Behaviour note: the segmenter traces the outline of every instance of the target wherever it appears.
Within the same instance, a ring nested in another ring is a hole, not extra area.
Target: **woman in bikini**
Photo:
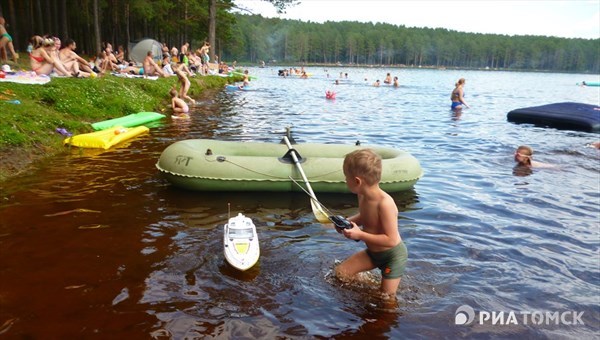
[[[452,91],[451,96],[451,102],[452,100],[451,109],[454,110],[461,110],[464,104],[468,109],[470,107],[469,106],[466,102],[463,97],[464,95],[463,87],[465,83],[465,79],[461,77],[455,85],[455,89]]]
[[[39,75],[43,74],[48,75],[55,71],[60,75],[69,75],[69,73],[60,62],[54,59],[48,51],[53,47],[55,43],[53,39],[46,39],[36,35],[31,38],[33,49],[30,55],[31,69]]]

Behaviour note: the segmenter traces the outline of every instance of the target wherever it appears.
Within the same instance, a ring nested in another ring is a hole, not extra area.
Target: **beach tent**
[[[148,50],[153,52],[153,58],[156,62],[162,59],[162,44],[157,41],[153,39],[147,38],[138,41],[130,44],[130,58],[133,62],[138,63],[142,63],[147,54]]]

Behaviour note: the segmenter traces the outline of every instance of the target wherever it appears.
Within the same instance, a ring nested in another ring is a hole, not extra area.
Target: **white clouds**
[[[236,0],[236,3],[266,17],[277,17],[315,22],[338,21],[383,22],[410,27],[418,27],[445,28],[458,31],[512,35],[538,35],[588,38],[593,39],[600,38],[600,0],[572,0],[568,1],[556,0],[521,1],[517,0],[453,0],[449,1],[429,0],[420,1],[404,0],[375,0],[371,1],[353,0],[301,0],[300,4],[290,8],[282,15],[278,15],[270,3],[259,0]]]

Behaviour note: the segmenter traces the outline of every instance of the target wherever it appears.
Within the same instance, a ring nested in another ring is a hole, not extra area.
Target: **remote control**
[[[332,215],[330,216],[329,217],[330,221],[338,228],[343,229],[350,229],[353,227],[352,225],[348,220],[343,217],[339,215]]]

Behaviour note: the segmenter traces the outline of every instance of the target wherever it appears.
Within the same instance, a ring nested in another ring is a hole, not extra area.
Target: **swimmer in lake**
[[[391,84],[392,82],[392,78],[390,73],[387,73],[387,74],[383,82],[386,84]]]
[[[546,163],[539,162],[533,160],[533,149],[526,145],[522,145],[517,148],[514,155],[514,159],[517,164],[517,166],[521,166],[531,168],[552,168],[556,166]]]

